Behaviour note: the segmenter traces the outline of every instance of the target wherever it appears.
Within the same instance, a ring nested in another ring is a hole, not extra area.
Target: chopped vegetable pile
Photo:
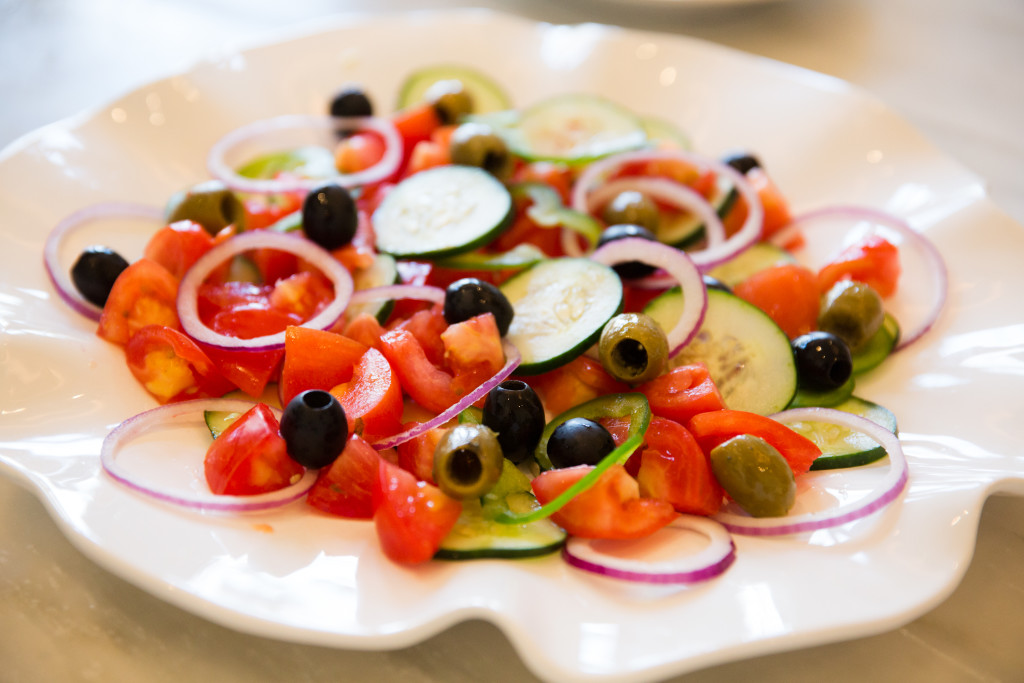
[[[718,159],[694,152],[683,132],[592,94],[560,95],[517,110],[500,86],[468,67],[437,67],[416,71],[403,86],[396,112],[382,117],[361,87],[349,85],[325,103],[325,116],[284,116],[232,131],[210,150],[212,175],[175,195],[161,212],[126,205],[91,207],[61,223],[48,240],[45,262],[60,294],[77,310],[98,320],[98,336],[124,348],[128,370],[160,406],[127,419],[103,443],[105,471],[127,486],[171,503],[229,512],[291,505],[374,525],[382,552],[397,563],[416,564],[438,559],[521,558],[558,552],[575,567],[626,580],[674,584],[707,580],[726,570],[736,554],[729,532],[771,535],[807,532],[857,520],[892,502],[905,487],[907,472],[892,412],[855,394],[856,380],[933,323],[944,297],[944,269],[932,246],[898,219],[867,208],[821,210],[812,219],[875,225],[838,245],[828,263],[801,263],[799,246],[816,237],[808,218],[794,217],[783,192],[757,157],[745,152]],[[209,494],[168,491],[137,481],[117,464],[121,448],[154,424],[201,418],[212,436],[202,466]],[[111,245],[86,249],[67,274],[55,261],[60,242],[80,224],[115,214],[150,215],[159,223],[139,260],[129,263]],[[877,486],[858,500],[825,510],[798,511],[802,483],[812,471],[860,467],[887,459]],[[708,549],[668,564],[607,555],[592,540],[640,539],[677,526],[708,537]],[[901,257],[922,251],[935,272],[933,311],[910,332],[888,310],[902,291]],[[309,145],[276,149],[273,132],[285,129],[309,132]],[[262,151],[239,159],[235,147]]]

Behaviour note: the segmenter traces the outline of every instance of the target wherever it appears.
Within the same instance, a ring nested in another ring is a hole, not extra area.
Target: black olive
[[[636,224],[622,223],[609,226],[600,234],[597,247],[621,239],[634,237],[657,242],[655,235],[646,228]],[[656,270],[653,266],[637,261],[630,261],[617,264],[611,268],[623,279],[633,279],[645,277],[651,274]]]
[[[545,424],[545,415],[543,406],[536,392],[527,384],[519,380],[507,380],[490,390],[485,400],[482,415],[482,423],[496,433],[504,456],[515,464],[519,464],[531,456],[541,437]]]
[[[328,250],[335,249],[350,243],[356,232],[358,225],[358,216],[355,202],[350,194],[345,188],[332,184],[325,184],[311,191],[304,200],[302,217],[304,232],[310,240]]]
[[[745,175],[750,171],[756,168],[762,168],[761,164],[758,158],[749,153],[740,152],[732,154],[724,158],[723,162]]]
[[[547,451],[549,459],[555,468],[563,468],[581,465],[596,465],[615,448],[615,442],[608,430],[600,424],[587,418],[575,417],[565,421],[554,430],[547,443]]]
[[[502,292],[495,286],[487,282],[474,278],[465,278],[454,282],[447,287],[443,309],[443,317],[448,324],[458,323],[488,312],[494,315],[499,332],[503,337],[507,332],[514,314],[511,304]]]
[[[373,112],[372,104],[365,92],[357,86],[350,85],[345,87],[335,94],[330,103],[329,110],[331,116],[338,117],[359,117],[372,116]]]
[[[85,299],[98,306],[104,306],[115,281],[122,271],[128,267],[128,262],[116,252],[106,247],[98,246],[90,246],[79,255],[71,270],[71,277],[75,286]]]
[[[828,332],[816,331],[794,338],[792,345],[800,386],[817,390],[830,390],[842,386],[851,376],[853,366],[851,352],[847,344],[840,337]]]
[[[709,275],[703,274],[702,279],[704,284],[707,289],[716,289],[728,293],[733,293],[730,287],[721,281]]]
[[[348,436],[348,427],[345,412],[338,400],[331,393],[321,390],[308,390],[299,394],[289,402],[283,413],[280,424],[280,432],[285,441],[288,454],[294,460],[305,467],[314,469],[325,467],[334,462],[344,449]]]

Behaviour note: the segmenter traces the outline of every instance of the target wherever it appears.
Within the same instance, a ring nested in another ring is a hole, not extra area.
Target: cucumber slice
[[[505,186],[493,176],[480,168],[453,165],[437,167],[421,171],[403,180],[389,192],[373,215],[377,250],[397,257],[432,260],[467,252],[492,241],[510,224],[514,213],[513,199]]]
[[[519,558],[539,556],[557,551],[565,543],[566,533],[548,518],[522,524],[505,524],[495,521],[497,516],[503,512],[523,514],[538,508],[539,504],[531,492],[529,479],[509,461],[505,459],[501,477],[495,487],[478,501],[464,501],[463,511],[455,526],[442,542],[435,556],[439,559],[459,560],[489,558]]]
[[[703,323],[694,340],[669,361],[672,367],[699,362],[706,365],[727,406],[731,409],[742,410],[767,415],[782,410],[791,403],[797,389],[797,374],[790,342],[783,331],[760,309],[725,291],[708,289],[708,306]],[[665,329],[671,329],[679,318],[683,305],[682,292],[674,287],[647,304],[644,312],[651,316]]]
[[[846,401],[852,396],[855,386],[855,379],[852,374],[842,386],[830,390],[820,391],[799,387],[789,407],[793,408],[802,407],[834,407]]]
[[[852,354],[853,370],[854,375],[863,373],[876,367],[890,355],[898,342],[900,334],[900,329],[898,323],[894,317],[886,313],[881,327],[862,347]]]
[[[396,260],[388,254],[378,253],[370,266],[356,271],[353,275],[354,286],[356,290],[366,289],[400,283],[400,279]],[[369,302],[362,304],[351,304],[346,311],[346,318],[350,320],[363,313],[368,313],[372,315],[383,325],[394,308],[395,303],[393,299],[389,300]]]
[[[693,245],[705,237],[705,227],[698,217],[687,213],[676,213],[663,218],[656,232],[656,237],[662,242],[680,248],[685,248]],[[738,192],[726,177],[718,177],[708,201],[715,210],[720,218],[724,218],[735,203],[738,197]]]
[[[864,465],[880,459],[886,455],[886,451],[872,439],[862,434],[839,425],[795,422],[787,426],[816,443],[822,451],[822,455],[812,463],[810,470],[836,469]],[[833,407],[866,418],[897,434],[897,424],[895,415],[889,410],[875,403],[854,396]]]
[[[436,82],[453,80],[461,82],[465,91],[468,92],[473,103],[473,114],[484,114],[512,109],[511,99],[498,84],[487,76],[471,68],[458,65],[435,65],[418,70],[407,77],[400,88],[397,106],[399,110],[407,108],[424,102],[426,93]]]
[[[507,280],[500,288],[512,305],[515,313],[506,338],[519,349],[523,359],[515,373],[522,375],[538,374],[565,364],[580,355],[597,341],[604,326],[621,308],[623,293],[621,280],[611,268],[586,258],[561,258],[543,261]]]
[[[756,273],[777,265],[796,263],[795,258],[787,251],[770,243],[758,242],[728,261],[710,270],[708,274],[721,282],[730,288],[734,287]]]
[[[656,146],[660,143],[667,143],[672,147],[684,150],[692,150],[693,146],[690,137],[675,124],[664,119],[650,116],[644,116],[641,121],[649,142]]]
[[[238,412],[205,410],[204,413],[204,419],[212,437],[216,439],[242,414]]]
[[[615,153],[639,148],[648,142],[643,123],[634,113],[611,101],[595,95],[581,94],[564,94],[549,98],[525,110],[516,124],[502,131],[510,148],[516,154],[530,161],[543,160],[574,164],[588,162]]]

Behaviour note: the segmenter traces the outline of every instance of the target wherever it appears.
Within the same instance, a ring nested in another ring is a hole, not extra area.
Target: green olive
[[[876,333],[884,321],[884,308],[880,295],[872,288],[866,284],[849,280],[843,280],[836,283],[825,295],[818,323],[821,330],[834,334],[844,340],[852,351],[856,351]]]
[[[210,180],[193,186],[175,195],[167,205],[167,219],[169,223],[185,220],[190,220],[200,224],[211,234],[216,234],[225,227],[232,224],[244,227],[245,211],[242,203],[235,194],[220,181]]]
[[[505,142],[489,125],[471,122],[459,125],[452,134],[450,146],[451,161],[455,164],[479,167],[501,180],[506,180],[511,174],[513,167],[513,159]]]
[[[731,498],[753,517],[775,517],[787,514],[795,502],[796,486],[792,470],[780,452],[763,439],[752,435],[744,434],[731,438],[711,450],[710,459],[714,476]]]
[[[442,436],[435,449],[433,467],[433,477],[439,488],[449,496],[459,499],[479,498],[492,489],[500,477],[503,467],[503,455],[495,433],[481,424],[464,423],[451,428]]]
[[[658,207],[652,199],[639,191],[627,190],[615,195],[604,207],[601,217],[606,225],[627,224],[638,225],[654,233],[657,231],[660,220],[660,213]]]
[[[624,313],[614,317],[604,326],[598,345],[599,357],[604,368],[615,378],[631,384],[638,384],[652,379],[660,374],[668,358],[668,344],[665,332],[653,318],[641,313]]]
[[[474,106],[472,97],[461,81],[454,79],[436,81],[428,88],[424,94],[425,101],[433,105],[442,123],[448,125],[455,124],[463,117],[473,112]]]

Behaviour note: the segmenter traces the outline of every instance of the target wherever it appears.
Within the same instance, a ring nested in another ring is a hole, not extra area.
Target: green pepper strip
[[[586,239],[591,247],[595,246],[599,240],[602,228],[599,222],[589,215],[565,206],[557,192],[551,187],[541,182],[525,182],[512,185],[510,191],[514,199],[529,199],[533,204],[527,210],[527,215],[538,225],[549,228],[565,228],[575,231]]]
[[[572,417],[584,417],[593,420],[616,417],[631,417],[626,439],[584,476],[556,497],[544,505],[527,513],[516,514],[509,511],[502,512],[494,520],[504,524],[525,524],[546,518],[560,509],[573,498],[596,483],[603,473],[616,464],[624,464],[636,449],[641,445],[651,419],[651,412],[646,396],[637,393],[602,396],[575,407],[557,416],[546,426],[535,454],[537,461],[546,469],[550,469],[550,462],[546,453],[547,442],[556,427]]]

